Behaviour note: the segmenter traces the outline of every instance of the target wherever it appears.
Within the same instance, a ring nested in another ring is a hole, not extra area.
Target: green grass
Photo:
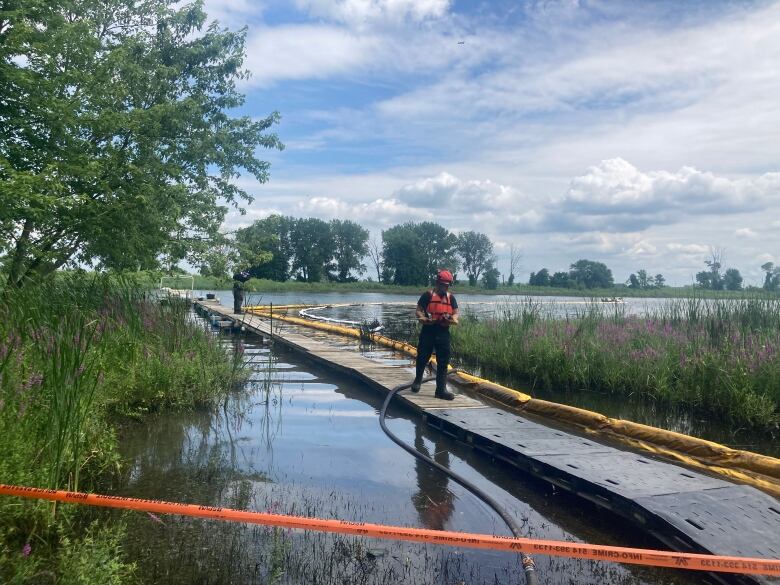
[[[161,303],[130,282],[105,277],[60,274],[56,279],[19,291],[0,291],[0,437],[0,480],[4,483],[97,492],[108,486],[121,464],[117,452],[117,428],[131,419],[160,408],[196,408],[224,395],[241,375],[239,358],[230,359],[215,337],[188,317],[189,305],[179,300]],[[0,583],[117,583],[126,581],[133,569],[122,561],[120,540],[109,535],[120,535],[124,527],[117,521],[85,526],[78,508],[4,498],[0,502]]]
[[[780,300],[759,297],[721,301],[696,297],[670,302],[644,318],[627,316],[619,305],[606,312],[595,302],[570,319],[556,319],[531,300],[519,307],[500,309],[494,318],[480,320],[465,318],[453,333],[453,350],[461,360],[544,387],[563,390],[595,389],[626,397],[635,397],[682,405],[728,424],[772,431],[780,426]]]

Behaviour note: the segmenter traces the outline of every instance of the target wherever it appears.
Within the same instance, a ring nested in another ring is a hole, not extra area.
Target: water
[[[145,425],[127,429],[121,441],[123,455],[130,461],[123,490],[125,495],[348,520],[509,535],[501,520],[477,498],[402,451],[381,432],[377,421],[381,397],[366,386],[335,374],[280,348],[260,346],[253,337],[224,337],[228,350],[245,345],[244,356],[253,369],[253,378],[212,411],[161,416]],[[512,554],[282,530],[165,516],[158,520],[143,514],[132,514],[125,546],[145,583],[187,584],[194,583],[458,583],[483,584],[523,582],[517,558]],[[403,439],[420,447],[485,489],[522,522],[530,537],[632,546],[658,546],[625,528],[620,520],[553,490],[420,425],[402,410],[391,410],[388,425]],[[702,582],[683,573],[587,561],[537,557],[537,566],[545,584],[622,584],[689,584]],[[379,361],[403,359],[375,347],[366,353]]]

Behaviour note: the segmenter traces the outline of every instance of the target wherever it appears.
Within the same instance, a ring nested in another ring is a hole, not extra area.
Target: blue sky
[[[262,118],[275,109],[283,116],[277,131],[287,147],[283,152],[260,152],[272,164],[270,181],[262,186],[247,177],[238,180],[255,198],[246,215],[230,214],[225,228],[232,229],[274,212],[300,216],[354,219],[379,237],[382,229],[403,221],[434,220],[455,231],[474,230],[487,233],[495,243],[499,269],[505,270],[510,244],[523,248],[522,277],[543,266],[560,271],[581,257],[607,262],[620,282],[640,268],[662,273],[674,284],[690,283],[713,247],[724,249],[726,265],[739,268],[748,282],[759,283],[762,263],[780,259],[780,2],[617,2],[573,0],[506,1],[394,0],[296,0],[290,1],[206,0],[206,12],[228,28],[248,27],[246,66],[253,76],[241,86],[247,97],[243,113]]]

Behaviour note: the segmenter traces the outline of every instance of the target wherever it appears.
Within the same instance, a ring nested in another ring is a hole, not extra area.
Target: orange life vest
[[[436,293],[435,290],[431,290],[431,298],[427,306],[426,310],[430,316],[431,319],[438,320],[442,315],[446,314],[453,315],[453,309],[451,303],[450,293],[448,292],[441,296]]]

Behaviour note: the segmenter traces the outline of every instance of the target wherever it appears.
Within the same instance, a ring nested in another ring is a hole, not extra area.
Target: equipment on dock
[[[411,388],[416,385],[415,381],[395,386],[387,395],[380,412],[379,421],[382,429],[392,441],[415,457],[422,460],[443,473],[464,487],[484,502],[502,518],[516,538],[522,538],[522,531],[513,518],[492,498],[472,483],[451,470],[435,461],[404,442],[392,433],[385,424],[386,411],[391,401],[399,391]],[[534,562],[531,556],[521,551],[521,561],[527,585],[537,585],[538,581]],[[421,379],[420,384],[436,380],[435,376]]]

